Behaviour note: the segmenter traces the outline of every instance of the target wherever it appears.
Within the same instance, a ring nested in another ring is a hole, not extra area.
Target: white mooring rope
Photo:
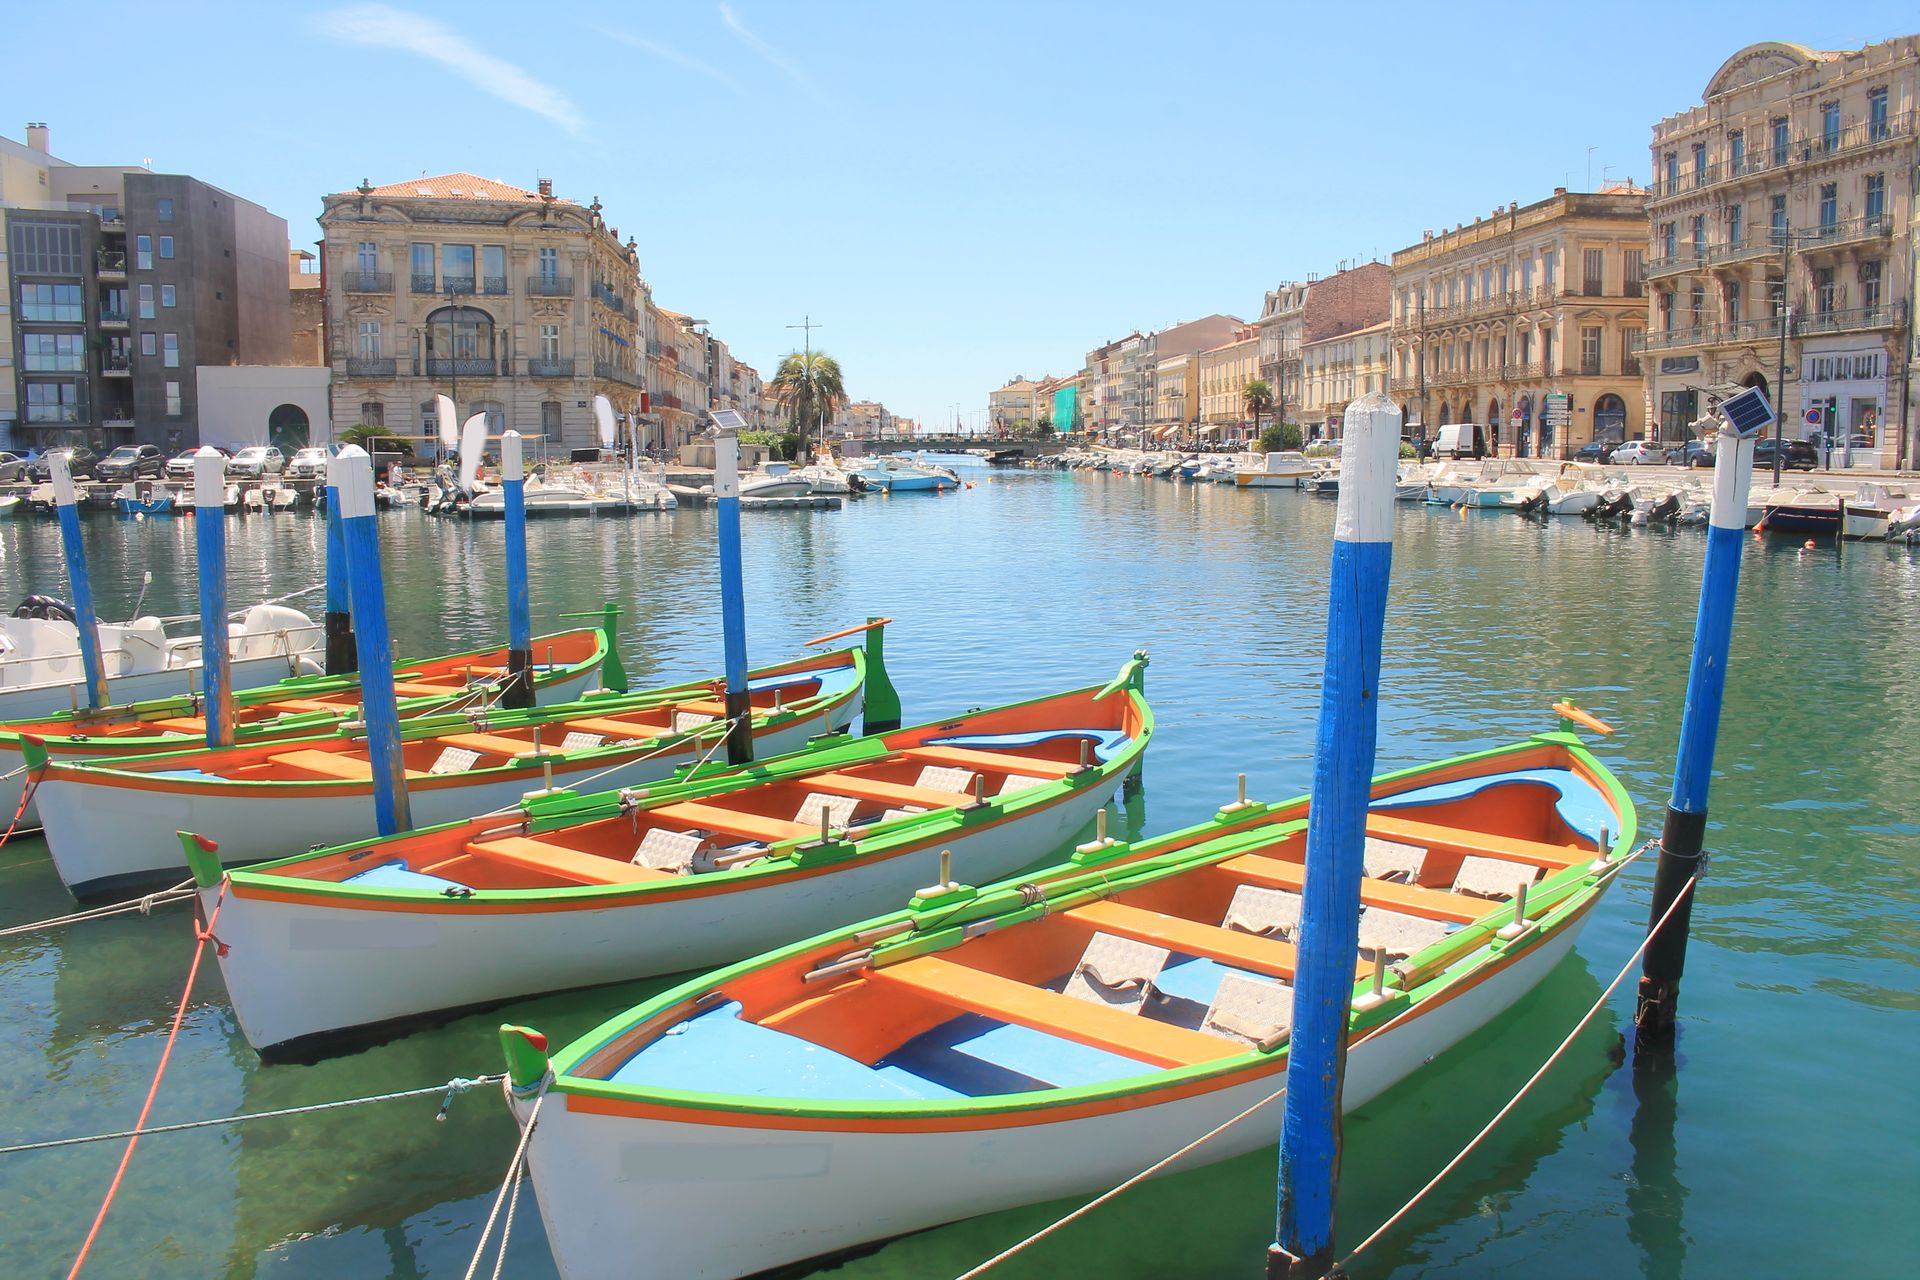
[[[145,895],[139,898],[28,923],[0,928],[0,938],[133,912],[149,914],[154,907],[187,900],[194,896],[194,881],[188,880],[170,888]]]
[[[500,1278],[517,1203],[519,1184],[529,1142],[547,1094],[544,1087],[535,1100],[500,1188],[497,1193],[463,1280],[475,1280],[504,1201],[508,1206],[493,1274],[494,1280]]]
[[[1284,1095],[1284,1087],[1253,1103],[1241,1112],[1052,1223],[958,1276],[955,1280],[975,1280],[993,1268],[1173,1164]],[[1671,906],[1632,954],[1623,969],[1553,1053],[1475,1138],[1402,1208],[1342,1260],[1342,1266],[1374,1243],[1450,1173],[1481,1140],[1500,1122],[1564,1052],[1578,1034],[1605,1005],[1610,996],[1639,959],[1672,912]],[[1650,841],[1609,866],[1592,888],[1597,889],[1658,843]],[[1380,1035],[1416,1012],[1410,1008],[1369,1034]],[[1674,905],[1689,893],[1694,882],[1690,878]]]

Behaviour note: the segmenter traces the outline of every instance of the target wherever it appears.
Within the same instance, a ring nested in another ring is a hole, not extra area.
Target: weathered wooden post
[[[509,646],[507,679],[499,701],[508,708],[525,708],[535,705],[532,659],[524,479],[523,439],[517,431],[507,430],[501,440],[501,473],[504,499]]]
[[[1377,690],[1391,557],[1400,413],[1385,395],[1372,392],[1346,409],[1331,575],[1325,662],[1316,744],[1280,1155],[1277,1238],[1267,1261],[1270,1280],[1322,1277],[1333,1263],[1335,1201],[1341,1153],[1341,1097],[1357,950],[1364,843],[1377,731]]]
[[[715,432],[715,472],[714,489],[717,511],[725,668],[728,760],[734,766],[751,762],[753,757],[751,707],[746,646],[738,465],[738,443],[735,427],[723,423]]]
[[[329,463],[329,485],[338,492],[347,558],[350,593],[361,682],[362,710],[369,750],[378,832],[384,836],[412,828],[406,783],[376,524],[372,460],[362,447],[349,444]]]
[[[53,486],[63,549],[89,707],[97,710],[108,703],[107,683],[100,648],[98,622],[93,603],[77,506],[77,494],[68,467],[68,456],[55,450],[48,458],[50,480]]]
[[[1702,851],[1713,758],[1723,700],[1756,437],[1776,417],[1763,392],[1751,387],[1720,404],[1712,501],[1693,652],[1683,713],[1672,789],[1661,837],[1649,915],[1649,930],[1666,921],[1645,950],[1634,1019],[1637,1046],[1671,1039],[1689,934],[1694,879],[1704,866]]]
[[[235,716],[231,670],[226,575],[225,457],[216,449],[203,445],[193,457],[194,494],[200,613],[202,674],[206,698],[204,717],[206,745],[210,748],[232,746],[235,739]]]

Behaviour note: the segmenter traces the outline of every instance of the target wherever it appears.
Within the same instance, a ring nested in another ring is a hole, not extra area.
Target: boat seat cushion
[[[580,731],[566,733],[561,745],[561,751],[569,753],[587,751],[603,746],[607,738],[602,734]]]
[[[1286,1032],[1290,1029],[1294,989],[1280,983],[1239,973],[1229,973],[1224,976],[1201,1024],[1201,1030],[1248,1044],[1255,1044]]]
[[[1244,884],[1237,887],[1222,922],[1225,929],[1291,941],[1299,927],[1302,902],[1301,895],[1286,890]]]
[[[690,712],[682,710],[675,712],[673,719],[673,732],[677,734],[687,734],[715,721],[718,717],[702,712]]]
[[[1543,869],[1505,860],[1475,856],[1465,857],[1452,885],[1454,892],[1499,901],[1511,899],[1520,883],[1537,881]]]
[[[652,828],[644,835],[631,862],[656,870],[676,874],[687,874],[692,867],[696,856],[706,842],[702,836],[692,833],[671,831],[663,828]]]
[[[1156,978],[1170,956],[1170,949],[1104,932],[1095,932],[1063,988],[1065,995],[1126,1012],[1140,1012]]]
[[[797,810],[795,821],[809,826],[817,830],[824,824],[831,828],[843,830],[850,825],[860,802],[857,797],[815,792],[807,795]]]
[[[922,767],[914,783],[914,787],[965,795],[971,793],[977,775],[971,770],[947,766],[927,765]]]
[[[463,773],[471,769],[479,761],[480,753],[471,749],[449,745],[444,748],[427,771],[432,774],[446,774]]]
[[[1364,853],[1365,873],[1369,877],[1407,883],[1416,883],[1427,852],[1423,848],[1368,835],[1365,840]]]
[[[1002,796],[1040,786],[1047,785],[1050,780],[1017,773],[1008,773],[995,794]]]
[[[410,870],[404,861],[396,859],[360,872],[346,879],[343,883],[363,887],[416,889],[442,893],[448,889],[467,889],[471,887],[458,882],[437,876]]]
[[[1366,907],[1360,916],[1359,944],[1362,954],[1384,948],[1391,959],[1405,958],[1444,938],[1451,931],[1445,923],[1378,907]]]

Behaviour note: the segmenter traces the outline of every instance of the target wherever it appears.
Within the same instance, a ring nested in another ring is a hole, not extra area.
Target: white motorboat
[[[87,702],[84,666],[71,608],[58,600],[29,598],[39,615],[0,617],[0,721],[16,721],[68,711]],[[162,619],[146,615],[124,623],[100,623],[101,662],[106,671],[108,700],[115,705],[183,693],[189,681],[198,686],[202,644],[199,636],[168,637]],[[250,608],[231,625],[229,644],[232,688],[247,689],[323,670],[314,657],[322,645],[321,629],[299,610],[263,603]]]
[[[1302,452],[1278,450],[1263,454],[1241,455],[1249,462],[1235,466],[1234,482],[1238,488],[1300,488],[1306,479],[1316,474],[1319,469],[1316,463]]]

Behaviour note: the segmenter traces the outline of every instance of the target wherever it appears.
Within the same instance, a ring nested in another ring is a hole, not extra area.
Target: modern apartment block
[[[1410,422],[1421,422],[1430,436],[1440,424],[1484,424],[1489,447],[1505,455],[1564,457],[1592,439],[1619,440],[1645,435],[1642,351],[1646,321],[1643,273],[1646,192],[1623,186],[1597,193],[1571,193],[1560,187],[1548,198],[1523,206],[1513,203],[1394,253],[1391,270],[1393,354],[1391,392]]]
[[[1651,393],[1661,437],[1677,438],[1704,407],[1702,392],[1750,385],[1768,389],[1795,433],[1810,436],[1830,427],[1858,465],[1904,465],[1914,458],[1911,369],[1913,346],[1915,175],[1920,169],[1916,124],[1920,93],[1920,37],[1907,36],[1849,51],[1827,52],[1787,43],[1756,43],[1732,55],[1708,82],[1701,104],[1656,123],[1651,146],[1654,175],[1646,208],[1651,238],[1647,264]]]
[[[187,175],[157,174],[138,166],[81,166],[51,156],[45,124],[29,124],[25,145],[0,137],[0,279],[5,301],[0,307],[0,440],[15,448],[82,442],[105,448],[140,442],[172,451],[200,443],[201,416],[196,370],[204,366],[287,364],[291,333],[286,223],[255,204]]]
[[[595,200],[586,207],[556,196],[545,179],[534,192],[464,172],[336,192],[323,198],[324,268],[334,421],[384,425],[401,436],[434,436],[436,394],[452,396],[462,417],[484,412],[494,433],[510,428],[567,449],[598,445],[591,397],[604,393],[620,413],[641,412],[646,381],[642,322],[650,303],[632,238],[623,243]]]

